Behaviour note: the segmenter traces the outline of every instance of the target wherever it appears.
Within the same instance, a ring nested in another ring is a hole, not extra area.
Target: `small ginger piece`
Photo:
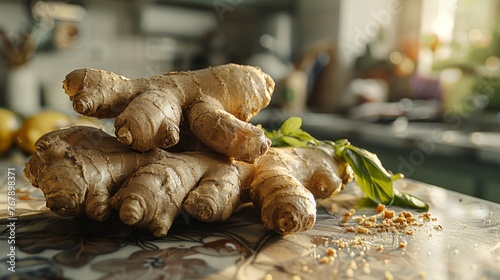
[[[349,211],[345,212],[342,220],[342,223],[346,223],[348,220],[352,218],[352,217],[355,213],[355,209],[350,209]]]
[[[357,226],[356,231],[357,233],[366,234],[370,234],[370,230],[368,228],[361,226]]]
[[[390,210],[384,210],[383,213],[383,218],[386,219],[391,219],[393,218],[395,214],[394,211]]]
[[[326,252],[328,256],[335,256],[336,252],[336,250],[334,248],[330,247],[328,247]]]
[[[274,81],[257,67],[232,64],[228,64],[195,71],[179,72],[172,72],[147,78],[131,79],[106,71],[86,68],[75,70],[68,74],[63,82],[63,88],[72,101],[75,111],[86,116],[101,118],[115,118],[115,131],[119,141],[138,151],[145,151],[157,148],[168,148],[178,143],[180,139],[180,126],[184,118],[192,134],[213,150],[236,159],[252,163],[260,156],[266,153],[271,143],[264,135],[262,130],[248,123],[250,119],[269,104],[274,88]]]
[[[384,204],[379,203],[376,208],[376,213],[381,213],[386,210],[386,208]]]

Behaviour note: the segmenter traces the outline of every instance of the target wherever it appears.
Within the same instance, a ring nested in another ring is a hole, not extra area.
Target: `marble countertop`
[[[166,238],[155,238],[146,231],[122,225],[115,216],[102,224],[83,218],[63,218],[53,215],[45,208],[43,196],[37,189],[32,188],[22,176],[22,167],[2,162],[0,182],[0,279],[350,279],[500,279],[500,205],[411,180],[399,180],[396,188],[430,202],[430,216],[409,210],[417,222],[402,229],[364,232],[362,221],[374,216],[376,221],[382,221],[373,208],[360,205],[361,192],[355,184],[350,185],[339,195],[333,198],[318,201],[317,222],[312,230],[283,237],[264,229],[254,206],[244,205],[228,222],[207,224],[198,222],[187,216],[178,217]],[[10,167],[16,176],[16,188],[15,204],[9,208],[7,172]],[[351,209],[356,211],[352,218],[343,222],[344,213]],[[389,210],[399,213],[404,210],[390,206]]]

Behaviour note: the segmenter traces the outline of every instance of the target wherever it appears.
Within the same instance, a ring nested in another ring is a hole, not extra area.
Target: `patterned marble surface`
[[[2,163],[0,170],[0,279],[351,279],[500,279],[500,205],[410,180],[403,180],[397,185],[398,189],[418,196],[430,202],[433,219],[425,220],[418,218],[422,213],[412,212],[422,224],[410,227],[410,232],[383,232],[372,234],[349,232],[348,228],[357,226],[357,218],[376,214],[374,208],[359,205],[361,195],[357,186],[351,185],[340,195],[332,199],[318,201],[317,222],[312,230],[289,236],[281,237],[265,229],[261,224],[256,209],[246,204],[228,222],[211,224],[200,223],[187,216],[179,216],[166,238],[154,238],[148,232],[123,225],[114,216],[103,224],[83,218],[61,218],[46,211],[42,194],[30,186],[22,176],[22,167]],[[8,211],[6,172],[8,168],[16,168],[16,193],[15,216],[11,216]],[[356,209],[356,215],[346,223],[342,223],[343,213],[352,208]],[[15,239],[15,273],[10,271],[12,255],[10,242]],[[390,207],[397,212],[402,209]]]

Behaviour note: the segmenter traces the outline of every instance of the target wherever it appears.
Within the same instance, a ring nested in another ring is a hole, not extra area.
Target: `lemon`
[[[27,118],[23,123],[19,129],[17,133],[16,142],[20,149],[27,153],[35,153],[35,144],[38,139],[45,134],[49,132],[57,129],[66,127],[70,126],[71,122],[71,118],[66,114],[55,111],[48,110],[33,115]]]
[[[0,108],[0,154],[4,153],[10,149],[14,141],[16,132],[19,127],[22,119],[13,112],[9,110],[4,108]]]

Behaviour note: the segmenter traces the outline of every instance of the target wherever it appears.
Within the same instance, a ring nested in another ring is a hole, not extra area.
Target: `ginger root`
[[[75,111],[83,115],[100,118],[115,118],[116,135],[119,141],[138,151],[145,151],[157,148],[168,148],[178,143],[180,136],[180,125],[185,117],[191,132],[206,145],[216,151],[235,159],[252,163],[260,156],[266,153],[271,144],[262,131],[247,122],[269,104],[274,87],[274,81],[257,67],[228,64],[196,71],[182,72],[172,72],[148,78],[131,79],[109,72],[93,69],[78,69],[68,74],[63,82],[63,88],[72,101]]]
[[[108,217],[112,208],[117,209],[121,220],[127,224],[148,229],[156,236],[166,235],[173,221],[183,209],[193,217],[202,221],[226,221],[240,203],[253,202],[260,211],[264,226],[283,235],[309,229],[314,224],[316,209],[315,198],[328,197],[340,191],[346,182],[338,177],[339,167],[332,155],[319,148],[273,148],[253,164],[232,160],[213,152],[194,152],[172,153],[158,148],[144,153],[132,151],[113,137],[98,129],[89,127],[75,127],[49,133],[41,138],[36,145],[37,152],[26,164],[25,175],[34,186],[42,189],[47,201],[47,207],[57,214],[64,216],[85,215],[101,222]]]
[[[202,222],[226,221],[241,203],[251,202],[259,209],[264,226],[283,235],[310,229],[315,222],[316,208],[315,199],[328,197],[339,192],[350,178],[348,166],[336,162],[333,152],[319,148],[270,148],[271,143],[262,130],[247,122],[269,103],[274,86],[272,79],[256,67],[229,64],[191,72],[174,72],[143,79],[129,79],[110,72],[92,69],[78,69],[67,75],[62,85],[72,101],[75,111],[87,116],[102,118],[115,118],[116,138],[92,127],[74,127],[48,133],[36,142],[36,152],[26,164],[25,175],[34,186],[41,189],[51,210],[55,213],[64,216],[85,215],[97,221],[106,221],[113,209],[119,212],[119,218],[126,224],[147,229],[157,236],[166,235],[176,217],[183,211]],[[168,148],[178,143],[187,124],[189,131],[213,151],[196,151],[173,153],[162,148]]]
[[[42,190],[46,199],[46,205],[55,213],[62,216],[76,216],[85,214],[94,220],[103,221],[108,218],[111,211],[109,204],[109,198],[113,195],[132,173],[142,166],[159,160],[162,154],[160,150],[153,150],[142,153],[137,153],[118,142],[116,138],[96,128],[86,127],[71,127],[50,132],[41,137],[35,144],[36,151],[25,165],[24,174],[29,180],[33,186]]]
[[[332,155],[320,148],[273,148],[254,165],[254,176],[249,189],[251,201],[260,209],[261,219],[265,227],[273,230],[283,235],[309,229],[315,224],[316,208],[315,198],[326,198],[336,194],[343,188],[343,182],[338,176],[338,166]]]

